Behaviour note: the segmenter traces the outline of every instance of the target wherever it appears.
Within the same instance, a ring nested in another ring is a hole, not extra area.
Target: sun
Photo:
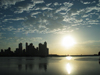
[[[74,38],[70,36],[65,36],[62,40],[62,45],[66,47],[70,47],[76,44],[76,42]]]

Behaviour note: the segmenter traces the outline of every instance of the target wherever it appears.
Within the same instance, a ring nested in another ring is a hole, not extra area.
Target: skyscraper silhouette
[[[0,56],[48,56],[49,52],[48,50],[49,50],[47,47],[47,42],[44,42],[44,44],[39,43],[39,46],[35,48],[32,42],[31,44],[30,42],[29,46],[27,42],[26,45],[26,49],[23,49],[22,43],[20,43],[18,44],[18,48],[15,48],[17,49],[13,52],[12,53],[10,46],[7,50],[6,48],[3,52],[3,49],[1,49]]]
[[[22,43],[19,43],[19,49],[22,53]]]
[[[39,52],[40,56],[48,56],[48,53],[47,42],[43,42],[45,43],[43,44],[40,43],[39,46]]]

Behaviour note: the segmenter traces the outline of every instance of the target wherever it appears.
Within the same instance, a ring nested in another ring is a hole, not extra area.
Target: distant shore
[[[74,57],[79,56],[100,56],[100,55],[49,55],[49,57],[63,57],[70,56]]]
[[[76,57],[89,56],[100,56],[100,55],[49,55],[47,56],[0,56],[1,57],[65,57],[69,56]]]

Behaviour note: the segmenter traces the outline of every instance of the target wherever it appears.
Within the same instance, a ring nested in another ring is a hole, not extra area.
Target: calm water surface
[[[0,75],[100,75],[100,64],[99,57],[97,56],[92,56],[88,57],[48,57],[44,58],[36,57],[0,57]]]

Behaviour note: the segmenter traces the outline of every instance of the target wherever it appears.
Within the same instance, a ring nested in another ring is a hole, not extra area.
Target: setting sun
[[[63,38],[62,41],[62,45],[66,47],[70,47],[76,44],[76,42],[74,38],[70,36],[67,36]]]

